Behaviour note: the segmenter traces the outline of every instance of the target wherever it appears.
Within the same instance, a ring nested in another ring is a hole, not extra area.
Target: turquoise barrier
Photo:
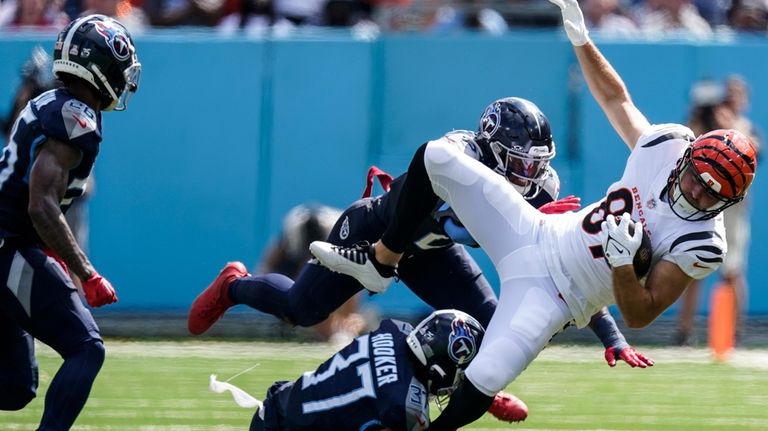
[[[91,256],[98,269],[113,281],[121,297],[115,308],[185,308],[227,260],[242,260],[253,267],[267,242],[277,234],[283,213],[296,204],[313,201],[344,207],[361,195],[366,168],[373,163],[395,174],[404,171],[414,150],[422,143],[453,129],[474,129],[484,106],[496,98],[513,95],[533,99],[552,121],[559,154],[554,166],[560,171],[564,193],[581,195],[586,203],[599,198],[610,183],[620,175],[628,153],[574,71],[575,57],[561,33],[525,32],[496,37],[472,34],[447,36],[423,35],[390,35],[374,40],[358,40],[342,32],[303,34],[280,38],[223,37],[213,33],[173,33],[141,35],[136,39],[144,68],[140,90],[125,113],[105,113],[103,150],[96,165],[96,192],[91,202]],[[690,44],[683,41],[661,43],[599,41],[604,52],[625,79],[636,103],[652,122],[685,122],[689,88],[696,79],[740,73],[751,83],[753,100],[750,116],[765,130],[768,107],[759,96],[766,93],[767,42],[760,38]],[[51,50],[53,36],[0,34],[0,102],[10,101],[20,66],[36,42]],[[749,278],[752,288],[749,305],[750,313],[768,313],[768,295],[760,286],[768,271],[759,264],[767,259],[758,244],[768,236],[765,226],[754,223]],[[417,311],[425,306],[403,286],[398,285],[371,300],[390,312]],[[765,175],[759,175],[752,193],[755,214],[765,210]],[[496,278],[493,268],[481,253],[473,251],[493,282]]]

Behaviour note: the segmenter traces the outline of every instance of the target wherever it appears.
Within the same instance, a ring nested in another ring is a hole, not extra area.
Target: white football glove
[[[609,265],[613,268],[626,265],[632,265],[634,257],[641,244],[643,236],[643,226],[641,222],[635,222],[634,227],[634,234],[630,235],[629,230],[629,226],[632,221],[629,213],[624,213],[617,224],[614,216],[609,215],[606,220],[602,222],[601,227],[602,241],[604,253]]]
[[[581,46],[585,44],[589,41],[588,32],[582,12],[579,7],[577,0],[548,0],[552,3],[558,6],[561,10],[563,20],[563,24],[568,37],[574,46]]]

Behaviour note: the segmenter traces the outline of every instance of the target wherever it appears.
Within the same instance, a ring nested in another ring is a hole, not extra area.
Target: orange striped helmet
[[[675,214],[686,220],[706,220],[714,217],[727,208],[743,200],[754,178],[756,167],[756,151],[754,146],[745,135],[734,129],[719,129],[703,134],[694,141],[679,161],[669,180],[672,192],[670,203]],[[697,208],[686,200],[680,189],[680,179],[689,168],[694,177],[718,202],[710,208]]]

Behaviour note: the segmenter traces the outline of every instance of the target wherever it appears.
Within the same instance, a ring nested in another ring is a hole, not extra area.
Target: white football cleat
[[[395,270],[391,267],[391,274],[382,275],[377,268],[373,260],[373,246],[367,242],[362,242],[349,247],[339,246],[321,241],[315,241],[310,244],[310,252],[322,265],[335,272],[351,276],[361,283],[363,287],[372,292],[379,293],[385,292],[395,275]],[[379,264],[386,271],[390,268]]]

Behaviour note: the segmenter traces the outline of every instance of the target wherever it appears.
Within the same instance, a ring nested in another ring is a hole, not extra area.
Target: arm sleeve
[[[589,326],[601,341],[605,348],[621,346],[627,344],[626,339],[619,329],[614,319],[607,309],[603,309],[593,316],[589,324]]]

